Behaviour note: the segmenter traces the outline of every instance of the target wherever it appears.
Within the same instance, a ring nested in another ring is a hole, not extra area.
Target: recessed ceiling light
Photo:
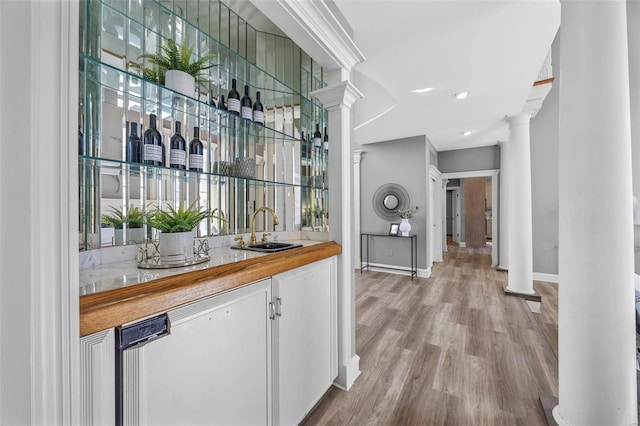
[[[415,89],[410,92],[412,93],[416,93],[420,94],[421,93],[425,93],[434,90],[434,88],[430,87],[429,88]]]
[[[469,92],[467,91],[463,91],[455,94],[455,97],[460,100],[466,98],[469,94]]]
[[[464,136],[469,136],[472,132],[469,130],[465,131],[460,133]]]

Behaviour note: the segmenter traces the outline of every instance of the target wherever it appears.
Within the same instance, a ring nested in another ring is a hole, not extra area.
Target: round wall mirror
[[[389,220],[399,219],[396,213],[396,210],[405,210],[409,208],[410,202],[409,195],[405,188],[400,185],[392,183],[382,185],[382,186],[377,189],[373,197],[373,204],[374,210],[382,219]]]
[[[398,198],[394,195],[390,194],[384,197],[383,203],[386,209],[395,210],[397,207],[399,202]]]

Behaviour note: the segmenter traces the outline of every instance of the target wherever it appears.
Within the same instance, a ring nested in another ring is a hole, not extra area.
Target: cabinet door
[[[273,289],[277,315],[274,325],[274,424],[291,425],[299,423],[332,384],[337,374],[337,339],[335,258],[319,262],[273,277]]]
[[[170,334],[140,348],[127,350],[124,354],[124,424],[140,425],[271,425],[270,373],[271,325],[268,314],[268,304],[271,299],[270,280],[264,280],[225,294],[200,301],[169,312]]]
[[[94,425],[111,425],[115,423],[115,363],[114,340],[114,330],[110,329],[80,338],[80,348],[81,412],[81,424],[89,426]]]

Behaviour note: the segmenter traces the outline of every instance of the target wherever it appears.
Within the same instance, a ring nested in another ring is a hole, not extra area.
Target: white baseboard
[[[396,274],[410,276],[411,274],[411,268],[409,267],[392,265],[388,264],[372,263],[368,263],[368,270],[378,272],[383,272],[392,274]],[[417,276],[423,278],[429,278],[431,275],[431,269],[430,267],[426,269],[418,268],[417,271]],[[367,263],[363,266],[367,267]],[[386,269],[388,268],[394,268],[392,269]]]
[[[359,366],[359,361],[360,359],[358,355],[354,355],[345,365],[339,366],[338,371],[338,376],[335,380],[333,384],[336,387],[345,391],[349,390],[357,378],[361,373]]]
[[[559,276],[558,274],[554,274],[542,273],[533,272],[533,279],[536,281],[542,281],[555,283],[559,283]]]

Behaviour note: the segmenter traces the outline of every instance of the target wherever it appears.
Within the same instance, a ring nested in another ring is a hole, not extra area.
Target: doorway
[[[461,228],[460,224],[461,218],[461,210],[460,187],[458,186],[452,187],[447,185],[446,196],[446,233],[447,241],[451,240],[456,244],[460,245],[460,234]]]
[[[446,173],[441,175],[442,179],[448,179],[445,193],[442,200],[445,218],[443,222],[443,238],[463,247],[490,247],[492,256],[492,264],[497,266],[498,234],[498,209],[494,209],[494,202],[498,197],[497,191],[498,187],[498,170],[483,170],[485,171]],[[471,210],[469,204],[474,204]],[[474,241],[468,240],[468,236]]]

